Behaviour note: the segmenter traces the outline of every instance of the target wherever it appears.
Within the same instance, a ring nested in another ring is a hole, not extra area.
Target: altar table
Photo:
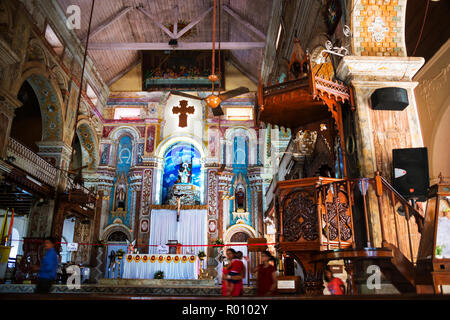
[[[156,272],[160,271],[164,271],[164,279],[198,279],[200,265],[198,257],[196,255],[174,254],[125,254],[123,260],[123,279],[153,279]]]

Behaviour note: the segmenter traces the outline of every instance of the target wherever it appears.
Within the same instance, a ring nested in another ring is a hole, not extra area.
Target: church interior
[[[241,278],[244,296],[256,295],[258,279],[252,270],[262,263],[264,251],[273,256],[279,295],[319,296],[332,294],[323,278],[326,269],[343,282],[345,295],[450,294],[450,40],[450,2],[442,0],[47,0],[1,0],[0,11],[0,297],[33,292],[45,254],[44,243],[49,236],[56,240],[58,270],[51,294],[142,294],[166,296],[220,296],[224,252],[230,248],[242,253],[246,271]],[[74,268],[79,271],[79,287],[69,284]]]

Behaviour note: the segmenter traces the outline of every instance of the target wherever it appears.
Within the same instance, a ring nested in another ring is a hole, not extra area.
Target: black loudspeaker
[[[400,111],[405,109],[409,104],[407,90],[402,88],[391,87],[376,89],[371,96],[372,109],[377,110],[395,110]]]
[[[429,187],[429,174],[428,163],[427,148],[407,148],[403,149],[393,149],[393,164],[394,170],[393,174],[394,180],[394,188],[403,196],[408,199],[415,199],[419,201],[425,201],[427,197],[427,191]]]

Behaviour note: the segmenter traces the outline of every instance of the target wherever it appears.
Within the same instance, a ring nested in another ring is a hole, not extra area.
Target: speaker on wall
[[[419,201],[426,201],[427,193],[429,186],[429,174],[428,163],[427,148],[406,148],[404,149],[393,149],[394,187],[401,195],[408,199],[415,199]]]
[[[393,110],[400,111],[405,109],[409,104],[407,90],[403,88],[392,87],[383,88],[377,89],[372,93],[371,97],[371,101],[372,109],[377,110]]]

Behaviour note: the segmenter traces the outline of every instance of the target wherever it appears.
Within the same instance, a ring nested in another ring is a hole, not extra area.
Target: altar
[[[162,271],[164,274],[164,279],[197,279],[200,272],[200,260],[196,255],[174,254],[125,254],[123,262],[123,279],[154,279],[155,272]]]

